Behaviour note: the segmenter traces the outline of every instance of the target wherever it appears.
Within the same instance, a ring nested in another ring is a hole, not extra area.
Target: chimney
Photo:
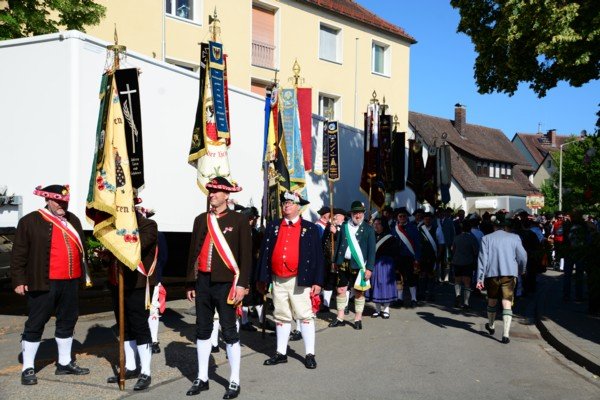
[[[466,124],[466,110],[465,106],[460,104],[461,103],[457,103],[456,105],[455,103],[455,113],[454,126],[455,128],[461,136],[464,136],[464,131]]]
[[[551,144],[552,147],[557,147],[557,140],[556,129],[552,129],[547,132],[547,138]]]

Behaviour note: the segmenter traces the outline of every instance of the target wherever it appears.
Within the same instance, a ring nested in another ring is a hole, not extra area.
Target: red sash
[[[235,296],[237,283],[239,279],[239,268],[229,245],[219,227],[216,215],[212,213],[207,213],[207,227],[215,248],[226,266],[233,272],[234,276],[232,287],[229,293],[227,301],[229,304],[233,304]]]

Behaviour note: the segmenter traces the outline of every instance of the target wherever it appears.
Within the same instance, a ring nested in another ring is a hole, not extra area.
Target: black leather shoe
[[[161,351],[160,347],[159,342],[153,342],[151,345],[152,354],[157,354],[161,352]]]
[[[355,321],[353,327],[356,330],[362,330],[362,322],[360,319],[359,321]]]
[[[373,318],[378,318],[381,314],[379,312],[375,312],[370,316]]]
[[[66,365],[62,365],[58,363],[56,365],[57,367],[55,371],[55,375],[65,375],[69,374],[78,375],[86,375],[90,373],[89,369],[80,367],[73,361],[70,362],[70,363]]]
[[[219,353],[220,349],[219,346],[212,346],[211,351],[211,353]]]
[[[417,307],[417,302],[416,300],[412,300],[410,304],[410,308],[414,308]]]
[[[490,323],[486,323],[485,325],[485,329],[489,332],[490,335],[494,335],[495,331],[495,328],[491,328],[489,324]]]
[[[287,363],[288,359],[287,355],[283,355],[277,352],[274,356],[264,361],[263,365],[268,365],[266,366],[274,365],[282,363]]]
[[[139,374],[138,374],[137,370],[130,370],[126,369],[125,372],[125,379],[127,380],[137,378]],[[119,379],[118,373],[117,375],[107,378],[107,383],[118,383]]]
[[[390,318],[390,314],[387,312],[382,312],[381,315],[383,319],[388,319]]]
[[[231,382],[225,393],[223,397],[223,399],[232,399],[237,398],[240,393],[241,388],[239,387],[241,386],[234,382]]]
[[[139,378],[134,386],[134,391],[140,391],[146,389],[150,386],[151,381],[151,377],[148,375],[144,374],[140,374]]]
[[[312,354],[307,354],[305,358],[304,364],[307,369],[315,369],[317,366],[316,359],[315,361],[315,356]]]
[[[199,379],[195,379],[193,382],[192,386],[190,388],[186,393],[187,397],[188,396],[198,395],[201,391],[205,391],[209,390],[209,382],[207,381],[203,381]]]
[[[344,320],[340,320],[336,318],[335,320],[328,324],[330,325],[327,326],[332,327],[337,327],[346,325]]]
[[[38,383],[34,368],[28,368],[22,372],[21,379],[22,386],[23,385],[35,385]]]
[[[298,330],[293,330],[290,334],[289,340],[292,341],[298,341],[302,339],[302,335],[300,331]]]
[[[250,332],[254,332],[258,330],[249,322],[240,325],[240,329],[246,331]]]
[[[455,308],[459,308],[461,304],[462,297],[459,295],[460,296],[456,296],[454,302],[454,306]]]
[[[509,337],[503,336],[501,340],[501,343],[506,344],[510,343],[510,341]]]

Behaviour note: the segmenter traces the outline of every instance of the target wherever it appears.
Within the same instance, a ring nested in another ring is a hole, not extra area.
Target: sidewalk
[[[562,300],[562,282],[563,274],[555,271],[549,271],[539,278],[540,289],[536,296],[536,324],[543,338],[566,357],[596,375],[600,377],[600,317],[590,315],[587,311],[587,302],[576,302],[572,301],[566,302]]]

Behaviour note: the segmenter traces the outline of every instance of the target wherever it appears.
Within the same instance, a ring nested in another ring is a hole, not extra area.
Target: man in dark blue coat
[[[275,355],[265,361],[263,365],[274,365],[287,362],[287,348],[291,327],[291,322],[295,318],[301,321],[301,331],[305,346],[305,367],[313,370],[317,365],[315,358],[315,325],[312,298],[318,297],[324,280],[323,258],[319,228],[316,225],[300,218],[301,207],[309,203],[295,193],[285,192],[281,197],[283,219],[272,221],[266,228],[259,260],[257,284],[259,291],[265,293],[269,284],[273,284],[272,293],[275,310],[273,314],[276,323],[277,351]]]
[[[375,264],[376,243],[374,229],[364,220],[365,206],[359,201],[353,201],[350,212],[351,218],[342,225],[340,233],[340,238],[336,243],[336,249],[334,257],[334,261],[338,273],[336,302],[338,314],[336,320],[330,323],[330,327],[344,326],[344,309],[346,305],[346,292],[349,285],[355,288],[355,314],[354,329],[362,330],[362,317],[365,301],[364,292],[368,289],[361,290],[356,287],[355,282],[359,274],[363,274],[364,282],[369,280]]]
[[[409,212],[403,207],[398,210],[397,219],[397,223],[392,231],[392,235],[399,239],[400,246],[399,263],[399,271],[402,276],[404,288],[408,286],[411,296],[410,306],[414,308],[417,304],[416,297],[416,287],[418,275],[420,271],[421,245],[421,237],[415,225],[408,222]],[[403,305],[403,290],[398,292],[400,304]]]

